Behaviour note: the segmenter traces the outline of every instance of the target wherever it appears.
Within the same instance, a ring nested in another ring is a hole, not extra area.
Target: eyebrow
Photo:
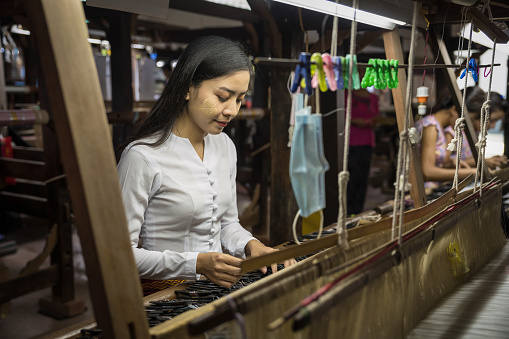
[[[223,90],[233,95],[239,94],[237,95],[243,95],[247,93],[247,91],[246,91],[239,93],[238,93],[235,91],[225,87],[220,87],[219,89]]]

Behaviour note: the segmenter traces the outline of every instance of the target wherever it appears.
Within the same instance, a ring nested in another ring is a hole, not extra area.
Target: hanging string
[[[466,72],[464,84],[463,97],[461,111],[461,116],[457,120],[455,124],[455,134],[454,138],[451,142],[448,147],[449,151],[452,148],[451,143],[452,145],[456,144],[456,163],[455,174],[453,183],[453,187],[458,191],[458,182],[459,184],[458,176],[460,165],[461,157],[463,142],[463,135],[465,116],[466,91],[467,87],[468,77],[468,66],[471,55],[472,34],[473,30],[473,22],[471,19],[470,26],[470,33],[468,47],[466,66]]]
[[[337,223],[338,245],[343,248],[348,248],[348,243],[346,225],[347,203],[347,186],[349,178],[348,165],[348,160],[350,136],[352,101],[352,84],[353,62],[356,45],[356,39],[357,25],[356,18],[358,6],[358,0],[353,0],[354,15],[351,26],[350,49],[349,76],[347,102],[345,121],[344,146],[343,169],[338,175],[339,201],[339,210]]]
[[[331,40],[331,57],[336,57],[337,55],[337,46],[338,26],[338,16],[334,16],[333,21],[333,28]],[[338,3],[338,0],[336,0],[336,3]]]
[[[442,31],[441,36],[439,41],[443,41],[443,36],[444,38],[446,20],[447,16],[451,4],[450,2],[445,13],[444,20],[442,26]],[[431,89],[430,93],[434,93],[436,77],[435,76],[435,68],[433,68],[432,83]],[[431,114],[433,110],[436,103],[436,99],[433,99],[429,108],[429,114]],[[436,65],[440,56],[440,49],[438,49],[437,54],[436,56],[433,64]],[[419,137],[421,138],[418,140],[422,140],[422,136],[424,129],[422,128],[421,127]],[[422,124],[423,117],[420,117],[418,123]]]
[[[237,306],[233,299],[229,296],[227,294],[226,299],[235,319],[239,326],[241,331],[242,339],[247,339],[247,333],[244,318],[240,312],[238,311]]]
[[[301,31],[304,32],[306,41],[306,53],[310,52],[309,51],[309,46],[308,33],[304,28],[302,14],[302,8],[299,7],[298,10],[298,14]]]
[[[479,151],[474,187],[474,192],[476,192],[477,184],[479,177],[479,195],[482,196],[482,189],[484,173],[485,157],[485,151],[487,139],[488,122],[490,118],[491,104],[491,90],[493,74],[492,70],[494,63],[496,48],[496,37],[493,42],[492,59],[491,64],[489,84],[486,101],[482,105],[480,117],[480,125],[481,129],[478,143],[476,145]]]
[[[425,46],[424,53],[424,60],[423,64],[425,65],[427,60],[427,50],[428,46],[429,30],[429,22],[425,15],[424,14],[424,18],[427,23],[426,32]],[[425,82],[426,69],[424,69],[423,73],[422,86],[424,86]]]
[[[396,180],[395,186],[395,196],[394,200],[395,208],[395,214],[393,215],[392,226],[392,239],[394,239],[396,235],[396,224],[399,223],[398,242],[400,245],[403,225],[403,220],[405,200],[405,192],[408,188],[407,179],[410,160],[409,161],[410,153],[410,143],[408,135],[409,123],[412,112],[411,102],[414,56],[415,44],[417,33],[417,26],[418,2],[414,2],[411,39],[408,65],[407,86],[406,91],[405,114],[403,129],[400,135],[399,149]]]
[[[457,47],[458,55],[457,60],[460,61],[457,65],[461,65],[461,58],[463,49],[464,33],[466,18],[466,7],[463,7],[461,11],[461,19],[460,21],[461,33],[459,33],[460,36],[458,42],[458,49]],[[468,58],[467,60],[467,66],[468,64]]]

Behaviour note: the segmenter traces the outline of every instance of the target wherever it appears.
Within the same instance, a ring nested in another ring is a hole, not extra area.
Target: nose
[[[238,109],[236,100],[230,100],[225,107],[223,111],[223,115],[225,115],[230,120],[231,120],[236,117],[236,116],[238,113],[239,107]]]

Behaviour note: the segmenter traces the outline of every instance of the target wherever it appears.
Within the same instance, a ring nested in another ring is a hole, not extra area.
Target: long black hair
[[[479,120],[482,106],[486,100],[487,95],[479,86],[467,87],[466,100],[465,104],[468,111],[477,119]],[[500,109],[506,113],[508,105],[506,100],[497,92],[490,92],[490,101],[491,99],[490,108],[490,112],[496,111]]]
[[[254,71],[253,66],[245,48],[241,43],[217,36],[205,36],[194,40],[188,45],[178,59],[177,64],[166,85],[160,97],[145,120],[132,133],[124,146],[132,142],[147,137],[158,137],[154,143],[142,142],[138,143],[155,147],[160,145],[166,141],[173,129],[178,118],[182,115],[187,104],[186,96],[191,86],[199,87],[203,81],[228,76],[240,71],[249,71],[252,77]]]
[[[467,87],[466,92],[465,104],[466,108],[471,115],[477,119],[479,119],[482,106],[486,100],[488,94],[478,86],[470,86],[472,87]],[[492,91],[490,95],[491,104],[490,105],[490,111],[492,112],[501,109],[502,111],[507,112],[508,106],[507,100],[502,97],[499,93]],[[451,108],[454,104],[452,98],[449,94],[445,99],[442,99],[440,104],[436,110],[447,109]],[[458,112],[459,114],[462,112]]]

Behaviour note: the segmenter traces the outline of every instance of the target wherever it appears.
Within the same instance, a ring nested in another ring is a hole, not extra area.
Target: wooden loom
[[[209,328],[205,325],[218,315],[226,315],[224,328],[230,331],[238,330],[237,324],[228,320],[229,307],[223,299],[149,329],[142,305],[141,289],[128,238],[125,216],[120,196],[113,152],[108,146],[110,139],[99,85],[88,43],[83,11],[80,2],[64,2],[56,0],[27,0],[25,4],[42,62],[45,66],[44,77],[47,87],[54,88],[49,99],[61,147],[89,277],[92,300],[98,324],[106,338],[182,338],[191,337],[189,329],[198,335]],[[411,273],[417,261],[433,272],[429,258],[436,255],[438,264],[446,270],[444,247],[448,241],[459,242],[467,254],[477,240],[494,245],[488,246],[478,262],[468,256],[469,271],[455,279],[446,276],[447,288],[440,290],[432,289],[431,298],[422,309],[401,323],[401,312],[407,310],[407,304],[398,304],[396,312],[382,322],[389,328],[389,321],[398,321],[395,332],[369,332],[388,336],[402,336],[437,299],[465,277],[469,276],[499,248],[505,243],[499,226],[500,210],[500,184],[491,182],[481,200],[468,193],[458,195],[453,191],[433,203],[408,213],[405,219],[404,231],[411,231],[460,199],[464,199],[458,210],[422,231],[416,239],[426,244],[431,253],[416,245],[408,260],[378,278],[386,287],[393,282],[405,287],[402,268],[407,268]],[[334,247],[231,295],[238,311],[243,314],[249,336],[281,337],[292,333],[290,322],[270,333],[264,325],[274,320],[301,300],[354,264],[367,259],[362,256],[390,242],[389,221],[383,220],[378,223],[350,231],[351,248],[344,252]],[[366,287],[334,307],[328,307],[330,317],[313,317],[312,330],[329,328],[325,321],[331,319],[336,320],[342,310],[351,309],[363,315],[373,306],[366,302],[379,300],[368,296],[378,290]],[[347,322],[330,321],[333,330],[345,330],[353,337],[364,334],[360,325],[351,330]],[[461,214],[479,222],[461,226],[457,219]],[[294,335],[308,338],[312,333],[309,326]],[[346,281],[336,286],[344,289],[348,288]],[[481,221],[490,221],[480,231]],[[357,315],[357,322],[362,323],[364,317]],[[327,274],[343,266],[343,270]],[[401,296],[411,292],[401,290]],[[385,305],[386,299],[377,305]],[[353,299],[361,297],[360,303]],[[397,299],[403,303],[405,297]],[[337,294],[331,294],[332,301]]]

